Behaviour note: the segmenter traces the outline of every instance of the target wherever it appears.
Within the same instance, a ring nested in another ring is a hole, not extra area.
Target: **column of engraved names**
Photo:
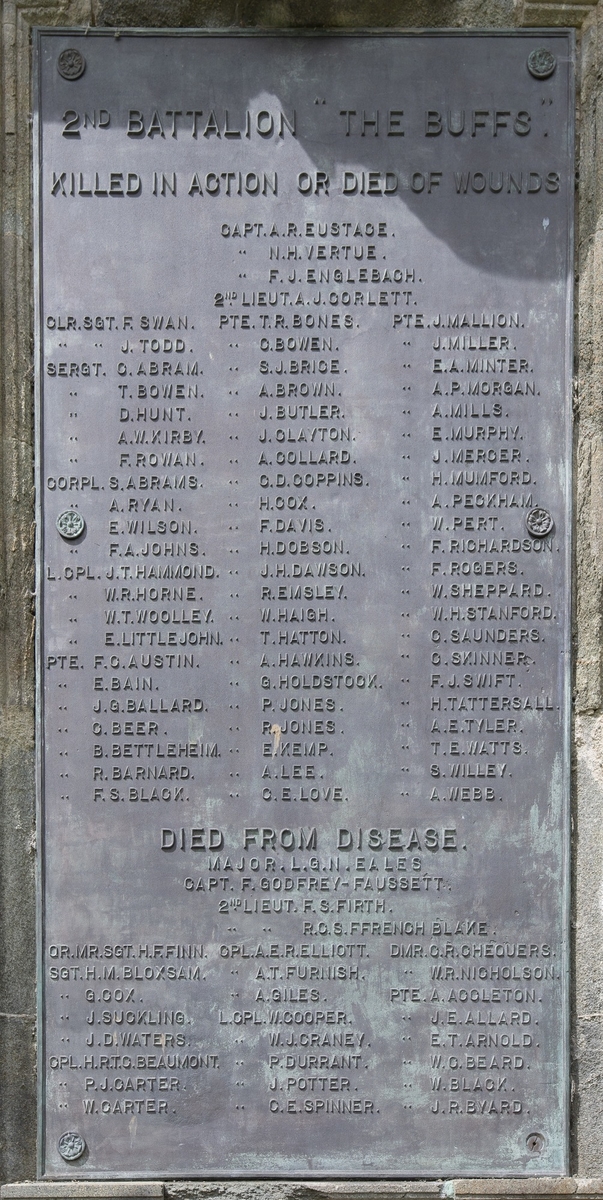
[[[535,688],[532,680],[542,666],[542,648],[551,619],[549,563],[541,570],[553,543],[526,536],[525,516],[535,504],[539,485],[530,461],[530,441],[535,431],[533,408],[538,391],[537,363],[525,357],[522,315],[510,312],[437,312],[430,321],[432,450],[431,629],[430,701],[427,716],[431,749],[430,803],[442,808],[478,808],[475,823],[507,821],[503,811],[522,798],[522,760],[528,752],[528,726],[535,715],[546,720],[555,708],[550,695]],[[555,978],[550,944],[528,940],[529,930],[474,918],[440,922],[431,973],[431,1111],[435,1114],[518,1117],[530,1103],[525,1091],[538,1042],[538,1008],[546,982]]]
[[[97,805],[119,841],[123,820],[152,822],[159,848],[162,811],[195,801],[206,785],[219,752],[217,744],[195,734],[208,707],[203,654],[223,644],[204,591],[220,574],[207,559],[200,535],[197,497],[202,484],[204,437],[197,421],[201,396],[192,324],[188,315],[120,315],[74,318],[73,339],[81,343],[91,338],[106,358],[102,401],[103,473],[96,486],[103,495],[100,512],[86,514],[90,524],[98,520],[94,565],[98,591],[96,634],[98,642],[83,665],[90,698],[91,738],[87,743],[89,779],[82,789],[84,803]],[[84,1111],[90,1114],[159,1114],[175,1103],[188,1069],[197,1069],[202,1057],[186,1030],[202,981],[203,947],[177,938],[165,945],[150,928],[133,944],[108,945],[102,928],[95,943],[61,946],[61,965],[51,964],[50,979],[64,980],[67,975],[81,987],[87,1028],[81,1045],[73,1047],[79,1068]],[[97,456],[93,438],[84,437],[83,468]],[[90,422],[90,396],[80,390],[80,414]],[[61,1069],[61,1057],[50,1053],[50,1070]],[[204,1055],[204,1065],[217,1067],[217,1056]],[[135,1085],[129,1071],[147,1071]],[[123,807],[124,816],[111,817],[114,806]],[[58,948],[49,948],[52,961]]]
[[[257,386],[259,495],[259,564],[261,752],[261,795],[263,802],[288,806],[265,818],[270,823],[294,822],[289,804],[350,803],[332,845],[338,856],[302,855],[265,859],[266,869],[276,873],[275,884],[282,888],[281,870],[294,890],[277,902],[284,913],[304,913],[303,938],[333,936],[340,941],[273,945],[271,956],[294,961],[254,964],[248,993],[238,1002],[255,1003],[254,1019],[277,1026],[292,1015],[282,1004],[327,1003],[319,988],[266,986],[267,982],[359,979],[358,966],[343,967],[342,958],[368,958],[367,948],[344,940],[370,931],[372,923],[355,920],[354,915],[392,912],[382,893],[393,883],[401,896],[410,888],[439,886],[440,880],[408,877],[424,870],[417,854],[357,854],[362,848],[407,851],[422,845],[415,830],[395,828],[389,834],[355,828],[362,809],[327,774],[321,758],[334,759],[333,772],[345,758],[345,742],[337,755],[337,733],[345,738],[343,695],[378,690],[377,674],[367,671],[354,651],[355,611],[338,607],[355,598],[348,581],[365,579],[364,565],[333,523],[332,512],[346,513],[345,533],[353,527],[348,514],[366,480],[347,415],[354,398],[345,394],[346,337],[366,324],[365,311],[375,309],[396,329],[396,351],[401,359],[393,428],[401,441],[402,459],[408,461],[408,357],[412,313],[383,313],[383,309],[409,305],[412,292],[351,287],[369,282],[376,269],[358,265],[359,260],[376,260],[375,242],[357,249],[354,267],[299,267],[300,260],[345,261],[353,248],[348,243],[329,245],[315,241],[315,226],[310,222],[287,230],[285,245],[270,246],[268,268],[255,269],[254,285],[242,287],[236,312],[231,291],[217,296],[220,328],[238,337],[229,349],[260,348]],[[365,1034],[347,1030],[288,1040],[289,1050],[314,1048],[313,1055],[282,1052],[282,1029],[271,1029],[267,1037],[273,1091],[350,1088],[349,1077],[309,1076],[307,1070],[343,1066],[336,1056],[316,1055],[316,1047],[366,1045]],[[409,655],[405,626],[409,589],[402,570],[396,584],[401,595],[394,598],[403,666]],[[302,1107],[299,1094],[271,1099],[272,1111],[322,1111]],[[336,968],[295,963],[295,959],[340,959]],[[249,894],[241,905],[243,913],[269,911]],[[349,496],[347,512],[329,503],[334,492]],[[259,225],[245,254],[251,256],[265,233]],[[309,833],[315,847],[324,845],[320,824]],[[408,499],[396,498],[406,532]],[[383,921],[373,933],[393,932],[399,923]],[[414,270],[396,267],[396,276],[414,282]],[[348,918],[325,921],[313,916],[322,912]],[[239,277],[247,280],[254,264],[248,261]],[[404,989],[393,989],[392,999],[406,1000]],[[400,725],[402,751],[408,722]],[[269,827],[261,832],[267,840],[276,836]],[[355,1067],[368,1067],[357,1053]],[[396,983],[409,971],[395,970]],[[338,1010],[338,1019],[350,1020],[345,1010]],[[228,952],[238,956],[242,948],[233,945]],[[403,781],[401,799],[409,793]]]
[[[382,849],[391,852],[383,856],[383,871],[408,872],[399,876],[398,904],[393,906],[390,893],[387,911],[394,919],[383,921],[378,933],[385,935],[391,984],[388,996],[397,1025],[396,1040],[402,1051],[400,1091],[400,1105],[406,1110],[421,1108],[412,1062],[425,1046],[426,1013],[422,1006],[429,998],[429,959],[441,931],[441,922],[433,916],[444,911],[454,881],[453,864],[458,847],[456,822],[452,813],[425,814],[417,804],[416,765],[421,769],[423,727],[411,701],[417,687],[421,687],[423,662],[419,640],[412,637],[412,620],[421,609],[421,578],[417,568],[417,554],[421,549],[422,508],[416,489],[423,471],[414,440],[422,435],[421,420],[417,421],[416,367],[422,365],[427,321],[424,311],[425,270],[407,265],[393,274],[406,285],[396,298],[396,308],[388,323],[393,333],[388,351],[396,365],[397,393],[389,420],[399,466],[399,490],[393,498],[397,520],[397,578],[394,585],[396,648],[396,679],[392,681],[398,736],[399,779],[394,819],[399,823],[385,831],[370,830],[367,846],[369,850]],[[375,856],[367,855],[362,859],[368,870],[375,870]],[[396,233],[401,242],[404,230]]]
[[[318,846],[324,853],[304,863],[305,885],[296,906],[305,919],[298,922],[299,940],[286,948],[287,959],[279,974],[285,986],[271,992],[269,1020],[282,1014],[282,1001],[326,1012],[332,1027],[307,1040],[298,1029],[285,1048],[270,1046],[270,1112],[372,1115],[377,1105],[363,1074],[372,1065],[367,1030],[352,1017],[348,988],[366,979],[367,953],[363,939],[343,946],[329,939],[331,921],[318,922],[320,912],[330,916],[337,882],[347,889],[348,881],[342,877],[333,837],[334,809],[355,804],[345,784],[346,711],[360,699],[353,693],[372,685],[355,641],[354,610],[366,571],[353,541],[351,511],[358,506],[366,482],[350,417],[345,343],[360,322],[333,304],[327,309],[321,287],[331,274],[313,263],[352,252],[345,239],[333,249],[321,240],[317,224],[308,221],[288,229],[284,243],[269,250],[269,279],[292,287],[287,305],[272,321],[263,319],[260,345],[260,439],[267,452],[260,455],[260,580],[262,660],[262,800],[320,806],[315,816]],[[376,249],[363,244],[359,252],[363,260]]]
[[[318,911],[320,895],[333,890],[334,880],[325,877],[337,869],[334,856],[320,858],[317,853],[326,842],[315,805],[344,803],[344,788],[336,782],[338,736],[344,736],[343,669],[353,687],[355,656],[349,649],[340,608],[347,598],[345,581],[362,578],[361,562],[348,564],[349,552],[319,503],[329,488],[362,487],[362,476],[354,467],[353,434],[346,418],[341,391],[341,329],[353,327],[351,317],[316,311],[313,272],[294,265],[305,258],[298,245],[301,229],[288,225],[285,245],[248,247],[255,258],[243,275],[258,281],[241,289],[240,312],[221,316],[221,327],[238,327],[257,363],[251,402],[257,415],[257,439],[248,466],[259,480],[259,565],[256,602],[259,620],[258,800],[271,805],[262,835],[270,839],[270,828],[300,821],[315,823],[295,841],[293,831],[281,828],[279,856],[264,860],[269,875],[257,883],[275,894],[271,911],[306,917],[295,922],[305,939],[312,935],[311,914]],[[243,1002],[255,1004],[258,1021],[273,1026],[265,1038],[273,1091],[286,1094],[270,1100],[270,1112],[333,1111],[345,1101],[328,1099],[328,1092],[339,1091],[358,1112],[365,1100],[350,1100],[351,1077],[339,1073],[360,1070],[364,1035],[347,1027],[348,1015],[323,989],[329,982],[358,979],[363,946],[349,946],[338,956],[338,946],[300,941],[277,946],[276,957],[287,961],[256,964]],[[280,1025],[291,1016],[291,1004],[310,1009],[315,1022],[339,1026],[288,1039],[288,1054]],[[242,911],[267,911],[248,895]]]
[[[69,741],[81,702],[82,672],[86,667],[84,646],[80,644],[81,614],[100,575],[99,566],[80,536],[68,539],[58,533],[58,528],[77,533],[83,528],[81,521],[89,518],[87,500],[91,492],[95,500],[102,486],[98,471],[92,473],[83,435],[88,406],[93,404],[104,384],[106,366],[98,337],[86,345],[85,353],[78,337],[78,318],[64,313],[57,304],[43,315],[44,339],[43,385],[49,410],[61,414],[66,435],[59,445],[49,445],[44,464],[43,486],[46,506],[44,584],[47,613],[52,614],[52,635],[45,644],[44,665],[45,775],[47,792],[63,810],[67,810],[82,788],[77,769],[78,761]],[[70,1109],[72,1069],[81,1066],[70,1020],[75,982],[85,975],[64,961],[63,947],[50,946],[46,967],[55,1024],[47,1043],[47,1061],[56,1090],[58,1111]]]
[[[348,538],[349,516],[344,516],[345,530],[334,525],[332,497],[361,489],[366,483],[356,458],[355,435],[345,411],[344,378],[345,339],[358,322],[338,309],[328,311],[318,285],[320,276],[330,273],[307,265],[313,250],[316,258],[326,259],[328,247],[316,241],[319,232],[313,222],[289,226],[284,244],[269,247],[266,276],[271,287],[280,288],[281,311],[258,315],[259,375],[260,560],[261,640],[264,648],[261,660],[263,701],[262,756],[277,761],[262,768],[262,799],[271,802],[346,803],[342,787],[336,784],[338,737],[345,737],[343,695],[365,681],[353,678],[359,660],[349,639],[350,617],[345,608],[363,575],[363,565]],[[362,247],[363,257],[375,247]]]

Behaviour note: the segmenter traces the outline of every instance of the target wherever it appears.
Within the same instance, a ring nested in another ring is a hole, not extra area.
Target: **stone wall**
[[[453,0],[37,0],[3,0],[1,9],[2,227],[0,334],[2,345],[0,376],[0,504],[3,534],[0,543],[0,1180],[36,1178],[36,1050],[35,887],[36,851],[34,743],[34,640],[35,636],[31,248],[31,105],[29,75],[31,26],[294,28],[500,28],[574,25],[578,34],[578,191],[575,428],[576,563],[575,568],[575,715],[573,823],[572,1144],[571,1172],[578,1176],[603,1176],[603,754],[603,152],[603,0]],[[222,1193],[284,1195],[285,1188],[181,1184],[171,1189],[174,1198]],[[530,1181],[529,1195],[544,1194],[536,1181]],[[292,1195],[320,1189],[289,1188]],[[468,1196],[472,1189],[466,1180],[460,1188]]]

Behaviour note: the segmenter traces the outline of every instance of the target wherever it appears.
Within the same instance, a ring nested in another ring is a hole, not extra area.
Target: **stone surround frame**
[[[572,825],[571,1176],[560,1180],[454,1180],[424,1183],[178,1183],[164,1187],[171,1200],[223,1195],[235,1200],[311,1200],[311,1194],[348,1200],[385,1200],[390,1194],[414,1200],[433,1195],[446,1200],[581,1195],[603,1199],[603,951],[603,0],[355,0],[0,0],[0,153],[2,157],[0,285],[0,1076],[0,1181],[7,1182],[36,1178],[36,971],[34,709],[34,551],[30,32],[33,26],[120,27],[404,29],[428,28],[507,29],[537,27],[575,27],[577,32],[577,142],[576,315],[574,405],[575,427],[574,708]],[[102,1197],[162,1197],[163,1185],[30,1184],[3,1188],[2,1200],[98,1200]]]

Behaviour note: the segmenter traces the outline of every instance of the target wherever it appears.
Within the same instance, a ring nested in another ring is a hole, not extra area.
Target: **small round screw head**
[[[545,1140],[544,1136],[541,1133],[535,1132],[534,1133],[530,1133],[526,1139],[526,1144],[528,1151],[532,1154],[540,1154],[544,1148]]]

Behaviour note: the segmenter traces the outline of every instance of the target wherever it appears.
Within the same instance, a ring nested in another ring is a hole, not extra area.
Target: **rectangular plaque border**
[[[42,837],[44,812],[43,728],[43,612],[41,602],[44,572],[42,509],[43,484],[42,473],[43,426],[42,420],[43,356],[41,314],[42,278],[41,139],[40,114],[41,87],[40,64],[42,39],[78,34],[93,38],[260,38],[321,39],[508,38],[533,40],[537,36],[567,41],[569,73],[567,122],[570,176],[576,173],[576,30],[571,27],[535,27],[512,29],[412,27],[383,30],[369,26],[351,29],[331,28],[292,28],[276,29],[124,27],[119,29],[84,26],[31,26],[32,134],[32,239],[34,406],[35,580],[36,611],[35,634],[35,757],[37,845],[36,864],[37,1172],[38,1181],[51,1183],[55,1177],[45,1173],[45,997],[43,949],[45,924],[44,900],[45,848]],[[574,616],[575,496],[573,397],[574,322],[579,308],[575,302],[576,208],[574,186],[568,198],[566,309],[564,357],[566,497],[567,534],[564,547],[566,623],[564,649],[564,685],[559,694],[564,706],[562,746],[563,770],[559,785],[565,798],[561,830],[563,866],[561,911],[563,930],[560,969],[563,993],[561,1062],[564,1084],[560,1098],[564,1119],[563,1177],[569,1177],[571,1060],[571,935],[572,865],[571,820],[573,801],[571,753],[573,657],[572,638]],[[114,1172],[94,1171],[78,1177],[90,1182],[108,1180],[182,1180],[299,1182],[335,1181],[387,1182],[442,1179],[442,1172],[406,1173],[402,1170],[371,1175],[325,1171],[274,1173],[247,1171],[184,1171],[177,1176],[154,1171]],[[517,1173],[481,1172],[480,1179],[518,1179]],[[454,1178],[474,1179],[475,1173],[454,1171]],[[545,1179],[551,1177],[536,1171],[519,1178]],[[77,1166],[72,1172],[60,1181],[78,1180]]]

